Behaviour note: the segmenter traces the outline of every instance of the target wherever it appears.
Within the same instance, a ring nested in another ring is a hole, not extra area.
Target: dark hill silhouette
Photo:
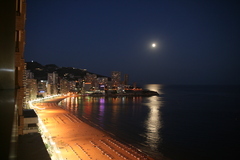
[[[61,68],[54,64],[49,64],[45,65],[45,66],[37,62],[33,62],[33,61],[31,62],[26,62],[26,69],[29,70],[33,73],[34,73],[34,78],[38,80],[47,80],[47,77],[48,73],[57,72],[59,77],[62,78],[64,78],[70,80],[77,80],[80,78],[84,78],[88,72],[90,74],[96,74],[82,69],[78,69],[71,67],[61,67]],[[97,74],[96,73],[97,77],[106,77],[109,79],[110,79],[109,77]]]

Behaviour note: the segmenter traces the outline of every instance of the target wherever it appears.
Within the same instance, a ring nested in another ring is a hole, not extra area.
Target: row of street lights
[[[50,133],[40,117],[39,115],[38,118],[38,125],[42,139],[43,139],[44,144],[46,144],[48,145],[47,150],[48,151],[50,155],[52,160],[63,160],[61,153],[58,147],[55,142],[54,142]],[[48,99],[55,98],[63,95],[54,95],[52,96],[48,96],[43,98],[39,98],[28,102],[31,109],[34,109],[35,112],[38,113],[37,110],[43,110],[46,108],[41,108],[36,106],[35,107],[33,103],[39,102],[43,100]]]

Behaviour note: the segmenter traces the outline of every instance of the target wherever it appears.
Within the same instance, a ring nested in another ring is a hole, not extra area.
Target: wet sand
[[[146,159],[147,160],[154,160],[147,156],[138,150],[122,143],[113,138],[106,133],[91,126],[83,122],[67,111],[58,106],[57,103],[65,97],[61,97],[50,100],[47,100],[43,102],[37,103],[34,105],[40,108],[46,108],[44,109],[37,109],[37,113],[47,129],[48,130],[47,135],[50,135],[53,141],[52,145],[56,145],[60,152],[58,153],[52,153],[53,159],[58,156],[65,160],[80,160],[78,159],[86,160],[91,159],[100,160],[115,159],[120,160],[124,159],[135,160],[135,159],[140,160]]]

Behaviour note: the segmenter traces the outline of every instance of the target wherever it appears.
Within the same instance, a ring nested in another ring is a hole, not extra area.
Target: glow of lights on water
[[[122,97],[122,103],[125,104],[126,100],[125,102],[126,98],[127,97]]]
[[[100,101],[99,99],[100,104],[104,104],[105,103],[105,99],[104,98],[100,98]]]
[[[100,101],[99,112],[99,119],[101,123],[99,124],[102,125],[103,123],[103,122],[104,118],[103,120],[104,115],[105,111],[104,113],[105,109],[104,103],[101,103]],[[100,100],[101,102],[101,99]]]
[[[152,91],[159,92],[157,93],[161,95],[162,93],[163,95],[162,91],[163,85],[159,84],[149,84],[145,86],[146,88],[147,89]]]
[[[162,105],[161,97],[155,96],[153,96],[148,98],[148,102],[146,104],[149,108],[150,109],[147,120],[145,122],[147,131],[146,136],[147,134],[147,139],[146,143],[149,144],[149,145],[152,149],[157,150],[158,145],[155,143],[161,140],[161,138],[159,135],[159,130],[162,126],[161,121],[161,117],[160,108]],[[150,85],[146,88],[153,91],[160,91],[161,86],[157,85]]]
[[[158,98],[156,97],[151,97],[151,99],[149,103],[147,104],[149,107],[150,111],[148,117],[147,121],[146,119],[147,134],[147,142],[153,149],[157,149],[157,145],[155,145],[160,139],[161,137],[159,135],[159,129],[161,128],[160,111],[159,109],[161,105],[161,103],[155,103],[159,101],[156,101],[152,98]]]

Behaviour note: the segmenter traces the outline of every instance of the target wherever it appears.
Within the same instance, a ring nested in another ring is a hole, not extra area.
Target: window
[[[16,15],[19,16],[21,15],[22,7],[22,0],[16,0]]]
[[[18,52],[19,52],[19,43],[21,39],[21,31],[17,30],[15,32],[15,51]]]

